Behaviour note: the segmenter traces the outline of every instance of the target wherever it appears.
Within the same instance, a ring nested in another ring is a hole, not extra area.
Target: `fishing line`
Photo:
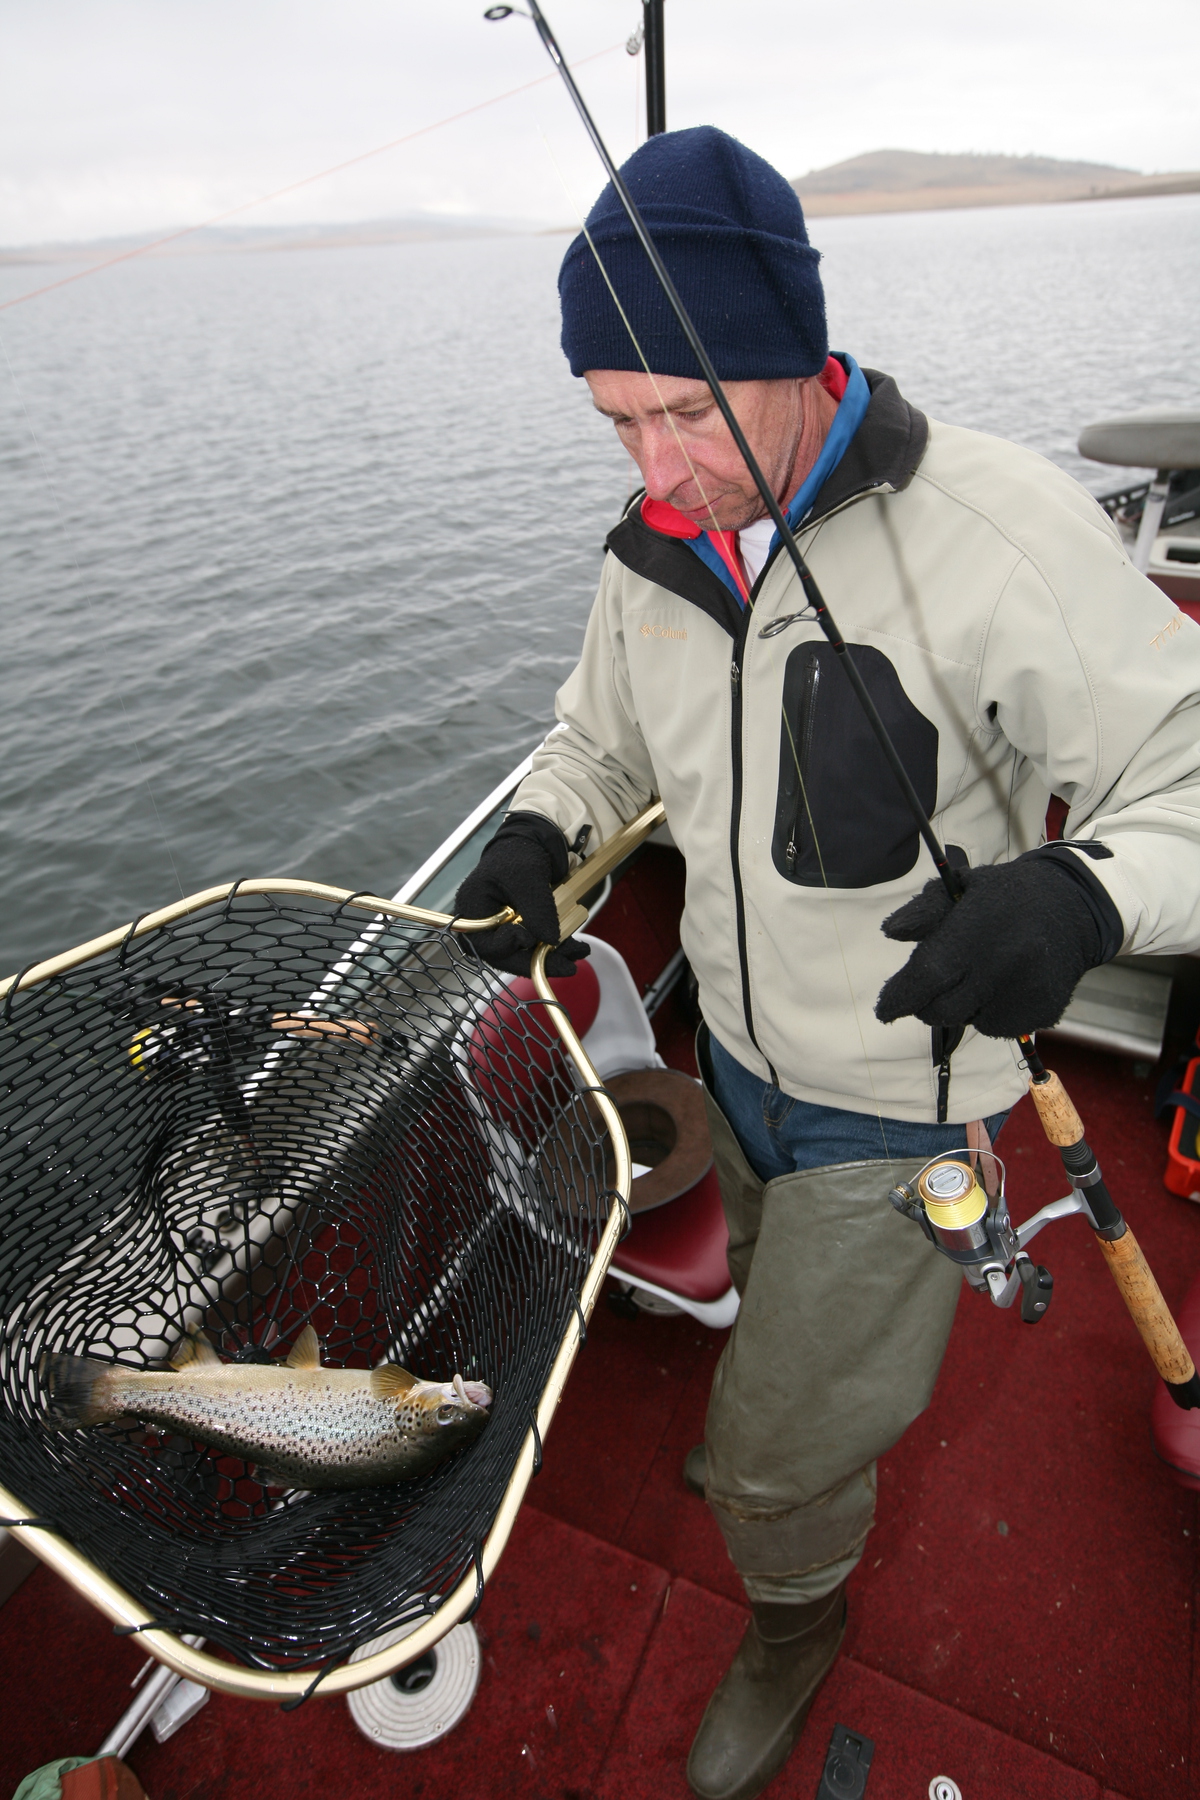
[[[530,16],[551,59],[558,70],[658,280],[699,363],[712,394],[773,521],[783,547],[788,554],[816,620],[842,662],[869,725],[901,789],[947,894],[956,902],[964,891],[959,876],[951,865],[850,653],[798,546],[788,522],[751,449],[703,343],[572,76],[571,71],[536,0],[530,0]],[[837,940],[885,1146],[886,1137],[846,957],[832,907]],[[642,363],[650,374],[647,361],[588,233],[589,245]],[[803,777],[793,739],[792,750],[803,792]],[[829,886],[821,858],[822,879],[828,894]],[[812,828],[812,815],[804,792],[805,805]]]
[[[874,736],[896,780],[949,899],[956,903],[966,890],[962,878],[951,864],[850,652],[807,565],[789,525],[754,456],[704,346],[620,172],[616,166],[578,88],[563,54],[536,0],[529,0],[531,18],[546,50],[563,81],[644,252],[698,362],[714,398],[773,521],[817,622],[839,658]],[[1030,1038],[1022,1036],[1017,1048],[1031,1070],[1037,1057]],[[514,9],[498,6],[484,16],[504,16]]]
[[[884,1117],[873,1077],[873,1067],[865,1039],[855,991],[828,877],[792,729],[781,696],[781,713],[791,749],[836,940],[886,1158],[890,1160]],[[623,324],[663,409],[665,416],[709,513],[714,530],[719,530],[714,510],[661,393],[642,346],[625,310],[545,133],[539,126],[545,146],[579,222],[594,259],[621,318]],[[754,603],[739,570],[735,568],[734,572],[742,591],[747,608],[753,615]]]
[[[676,441],[701,492],[703,501],[715,523],[715,515],[701,485],[664,402],[634,333],[592,240],[577,200],[566,179],[540,119],[534,112],[534,120],[543,144],[573,212],[580,230],[585,236],[610,293],[641,359],[674,433]],[[635,491],[635,482],[640,479],[640,470],[631,452],[626,448],[629,467],[626,500],[626,511]]]
[[[703,343],[640,214],[636,204],[595,123],[537,0],[529,0],[530,16],[546,50],[561,77],[644,252],[692,350],[735,443],[762,497],[816,620],[846,672],[866,720],[896,780],[949,899],[956,903],[966,890],[961,876],[951,865],[904,764],[882,720],[847,645],[829,611],[778,502],[754,456]],[[1036,1056],[1030,1037],[1018,1038],[1018,1049],[1031,1070]],[[514,9],[510,7],[496,7],[484,16],[504,17]]]
[[[633,199],[580,92],[558,44],[536,0],[529,0],[531,20],[563,81],[665,295],[698,362],[705,379],[778,532],[821,629],[840,658],[875,737],[901,789],[947,894],[955,901],[962,895],[962,885],[937,837],[914,786],[848,648],[801,553],[782,510],[755,457],[699,335]],[[513,8],[492,8],[490,13],[502,17]]]
[[[293,193],[307,186],[399,147],[553,80],[553,72],[495,96],[265,194],[241,203],[197,223],[172,232],[55,281],[0,302],[0,312],[176,242],[199,231],[209,228],[254,208]],[[612,54],[624,46],[617,43],[579,59],[579,67]]]
[[[648,361],[631,323],[596,247],[576,200],[567,182],[543,128],[538,124],[545,147],[579,223],[581,229],[630,339],[648,377],[679,450],[700,493],[703,505],[707,509],[714,531],[720,531],[713,504],[709,499]],[[741,573],[738,569],[735,573],[746,605],[751,606],[750,594]]]
[[[882,1108],[873,1078],[873,1067],[864,1034],[857,999],[832,893],[790,720],[781,696],[781,714],[789,742],[837,945],[886,1159],[891,1160]],[[707,508],[715,531],[720,531],[713,506],[709,500],[671,414],[666,405],[637,334],[620,299],[547,137],[539,122],[539,128],[544,144],[578,220],[583,234],[628,335],[648,377],[681,452]],[[752,617],[755,604],[738,567],[732,570],[742,591],[747,610]]]
[[[66,512],[58,486],[35,428],[4,340],[0,336],[0,347],[28,431],[59,516],[67,556],[79,583],[94,634],[97,627],[96,611],[89,584],[85,582],[71,543]],[[143,755],[140,741],[134,728],[122,691],[118,686],[116,693],[129,740],[133,745],[139,768],[139,773],[151,805],[159,835],[182,899],[186,895],[165,829]]]

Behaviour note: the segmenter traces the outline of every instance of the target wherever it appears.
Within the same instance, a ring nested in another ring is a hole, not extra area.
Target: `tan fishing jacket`
[[[937,1117],[937,1069],[928,1028],[912,1018],[884,1026],[873,1015],[878,990],[911,951],[883,937],[879,923],[935,874],[928,854],[833,651],[811,621],[789,560],[777,550],[761,573],[746,611],[686,542],[651,531],[635,502],[613,533],[579,665],[558,694],[556,726],[512,804],[551,819],[571,843],[585,824],[602,840],[657,793],[688,868],[683,940],[712,1032],[747,1067],[800,1099],[915,1121]],[[1131,565],[1111,524],[1083,488],[1036,454],[973,432],[925,421],[884,377],[867,371],[873,400],[854,440],[819,495],[798,541],[942,840],[971,865],[1004,862],[1039,844],[1050,792],[1068,800],[1067,836],[1107,844],[1111,859],[1080,858],[1116,903],[1129,951],[1171,953],[1200,947],[1200,630]],[[967,1031],[952,1060],[948,1118],[967,1121],[1010,1106],[1024,1089],[1014,1046]]]

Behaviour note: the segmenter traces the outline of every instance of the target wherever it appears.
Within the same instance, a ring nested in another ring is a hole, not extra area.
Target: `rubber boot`
[[[706,1492],[707,1466],[707,1452],[703,1443],[692,1448],[687,1454],[683,1467],[683,1476],[685,1484],[689,1490],[703,1498]]]
[[[730,1668],[708,1704],[688,1760],[687,1777],[692,1790],[704,1800],[753,1800],[781,1769],[798,1738],[819,1687],[835,1661],[847,1626],[844,1582],[827,1595],[808,1604],[752,1603],[752,1618]]]

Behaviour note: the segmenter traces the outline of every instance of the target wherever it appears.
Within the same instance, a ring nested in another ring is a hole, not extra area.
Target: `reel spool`
[[[937,1162],[923,1170],[917,1181],[917,1192],[924,1206],[925,1213],[939,1246],[952,1260],[973,1264],[992,1251],[984,1221],[988,1210],[988,1198],[976,1172],[967,1164],[954,1159]]]
[[[426,1747],[448,1734],[470,1710],[482,1674],[479,1641],[472,1625],[463,1622],[423,1656],[381,1680],[358,1689],[348,1696],[348,1707],[357,1728],[380,1748],[408,1751]],[[385,1634],[354,1652],[351,1662],[387,1649],[411,1635],[412,1626]]]
[[[972,1153],[965,1149],[930,1159],[911,1182],[893,1188],[888,1197],[895,1210],[919,1224],[932,1244],[944,1255],[961,1266],[967,1284],[988,1295],[997,1306],[1007,1309],[1020,1294],[1022,1320],[1036,1324],[1045,1314],[1053,1294],[1053,1279],[1045,1268],[1032,1262],[1023,1247],[1050,1219],[1082,1208],[1075,1200],[1044,1209],[1021,1228],[1013,1228],[1006,1199],[1004,1165],[992,1151],[975,1152],[981,1165],[985,1158],[992,1164],[995,1195],[990,1195],[978,1168],[969,1160]]]

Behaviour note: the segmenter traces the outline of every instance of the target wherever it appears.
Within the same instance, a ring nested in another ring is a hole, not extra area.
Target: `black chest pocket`
[[[917,861],[921,842],[915,821],[832,645],[821,642],[804,644],[790,654],[785,667],[777,807],[772,852],[775,868],[788,880],[800,885],[860,888],[894,880],[907,874]],[[938,731],[906,695],[894,665],[878,649],[855,645],[849,650],[928,815],[936,803]]]

